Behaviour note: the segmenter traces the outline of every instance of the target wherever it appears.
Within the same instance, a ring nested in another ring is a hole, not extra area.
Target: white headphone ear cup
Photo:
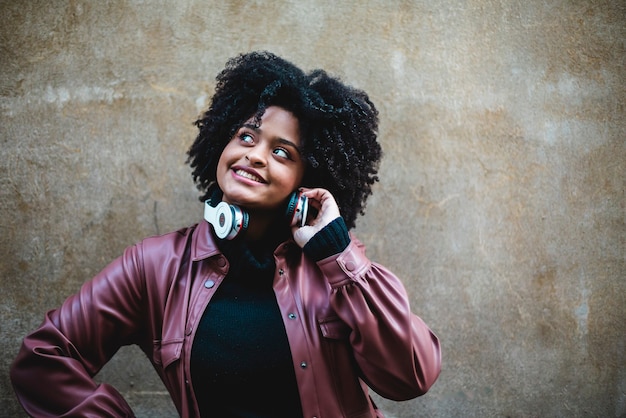
[[[234,227],[234,215],[233,211],[231,207],[228,203],[224,202],[220,202],[215,208],[214,222],[212,222],[216,235],[221,239],[227,238],[231,234]]]
[[[223,239],[232,240],[248,227],[249,215],[237,206],[231,205],[225,202],[220,202],[217,206],[212,207],[209,200],[205,201],[204,216],[205,220],[211,224],[217,237]]]
[[[227,234],[226,239],[231,240],[247,229],[249,220],[249,216],[248,213],[239,207],[234,205],[228,205],[231,211],[232,216],[230,233]]]

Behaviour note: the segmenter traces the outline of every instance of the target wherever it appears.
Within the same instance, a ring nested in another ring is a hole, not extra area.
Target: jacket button
[[[284,270],[282,268],[278,270],[279,274],[280,275],[282,276],[284,274]]]
[[[204,287],[208,289],[214,287],[215,283],[213,280],[207,280],[206,282],[205,280]]]
[[[288,318],[293,320],[297,318],[297,315],[294,313],[289,313],[288,316]]]
[[[307,364],[305,361],[302,361],[300,364],[300,366],[302,369],[306,369],[308,365]]]
[[[226,261],[224,257],[220,257],[217,261],[217,263],[220,267],[224,267],[226,265]]]
[[[355,265],[353,261],[350,261],[346,262],[345,266],[348,271],[353,271],[355,269]]]

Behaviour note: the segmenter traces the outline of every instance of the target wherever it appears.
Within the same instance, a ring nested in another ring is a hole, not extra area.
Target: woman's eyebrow
[[[245,123],[241,126],[258,132],[259,131],[261,130],[259,125],[252,123],[251,123],[247,122],[249,123]]]

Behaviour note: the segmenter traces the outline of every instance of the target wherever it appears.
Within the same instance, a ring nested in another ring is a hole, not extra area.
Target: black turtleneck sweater
[[[202,417],[235,418],[290,418],[302,416],[300,401],[288,340],[272,286],[275,267],[273,251],[279,241],[272,240],[250,246],[239,240],[218,242],[219,247],[229,261],[230,270],[208,305],[200,321],[192,347],[191,364],[192,381]],[[318,260],[341,251],[349,244],[349,238],[343,218],[339,218],[310,240],[303,250],[311,259]]]

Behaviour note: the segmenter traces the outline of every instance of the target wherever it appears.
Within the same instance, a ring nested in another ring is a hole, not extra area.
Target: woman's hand
[[[306,225],[302,227],[296,226],[292,227],[292,233],[295,241],[300,247],[304,247],[313,236],[327,225],[341,215],[337,204],[331,193],[327,190],[321,188],[307,189],[302,187],[301,192],[308,198],[309,210],[309,214]],[[316,214],[312,219],[311,214]],[[312,212],[311,208],[315,209]]]

